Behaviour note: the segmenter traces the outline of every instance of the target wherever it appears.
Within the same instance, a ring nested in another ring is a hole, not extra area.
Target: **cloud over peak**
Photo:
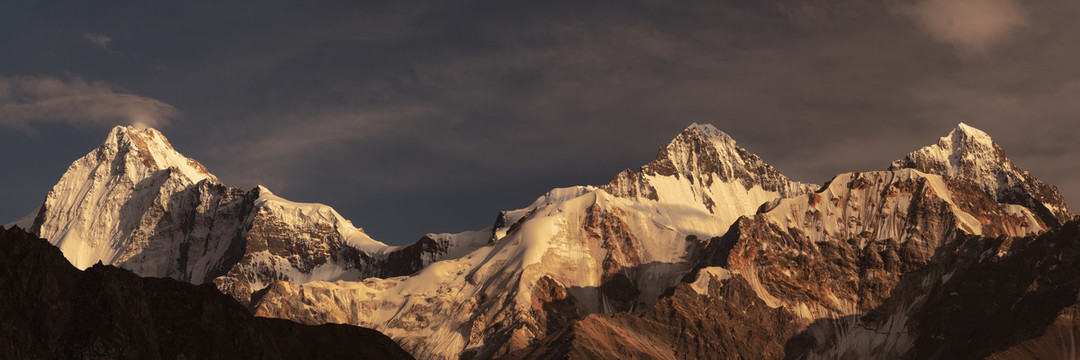
[[[916,3],[902,9],[903,13],[913,18],[926,33],[936,40],[953,45],[963,56],[985,55],[994,45],[1028,24],[1028,16],[1022,5],[1015,0],[920,0]]]
[[[165,125],[179,114],[178,110],[170,105],[154,99],[120,92],[115,86],[101,81],[88,82],[79,78],[72,78],[66,81],[55,77],[45,76],[18,76],[16,77],[0,77],[0,125],[29,130],[33,122],[61,122],[107,126],[118,124],[158,127]]]

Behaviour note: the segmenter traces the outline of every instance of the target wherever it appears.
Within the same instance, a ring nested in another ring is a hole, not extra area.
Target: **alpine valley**
[[[409,246],[388,246],[376,240],[327,205],[289,202],[261,186],[248,190],[226,186],[197,161],[182,156],[158,130],[116,126],[101,145],[72,164],[36,209],[12,224],[55,245],[75,268],[101,272],[99,263],[129,270],[140,277],[169,278],[221,291],[257,317],[281,318],[309,325],[336,323],[377,329],[418,359],[819,359],[1051,359],[1080,357],[1080,233],[1080,223],[1056,189],[1017,167],[987,133],[963,124],[935,142],[875,171],[838,174],[823,185],[794,182],[712,126],[693,124],[660,149],[655,159],[638,169],[618,173],[608,184],[553,189],[521,209],[494,211],[492,226],[474,231],[425,235]]]

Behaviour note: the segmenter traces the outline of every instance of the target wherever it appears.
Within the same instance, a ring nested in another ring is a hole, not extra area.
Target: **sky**
[[[1080,205],[1080,143],[1075,141],[1080,115],[1080,2],[1063,0],[821,0],[605,1],[139,1],[10,1],[0,4],[0,163],[0,224],[21,217],[36,208],[70,163],[98,146],[112,126],[137,124],[159,128],[180,152],[201,162],[225,184],[249,189],[260,183],[291,201],[328,203],[375,238],[390,244],[411,243],[425,234],[480,229],[492,224],[499,210],[522,208],[553,187],[604,184],[624,168],[636,169],[655,157],[657,150],[693,122],[712,124],[794,180],[821,184],[839,172],[881,170],[910,151],[932,144],[962,121],[988,132],[1017,165],[1058,188],[1069,202]]]

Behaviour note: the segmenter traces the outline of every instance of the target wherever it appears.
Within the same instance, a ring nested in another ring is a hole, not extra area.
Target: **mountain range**
[[[11,224],[52,242],[77,269],[113,264],[143,277],[162,277],[215,287],[258,317],[281,318],[312,325],[338,323],[377,329],[419,359],[558,358],[668,359],[687,358],[1046,358],[1075,355],[1079,284],[1072,276],[1080,265],[1077,243],[1080,224],[1056,189],[1017,167],[988,134],[962,123],[936,142],[872,171],[839,174],[821,186],[793,181],[711,125],[692,124],[659,151],[655,159],[638,169],[618,173],[608,184],[553,189],[523,208],[496,212],[491,227],[459,233],[428,234],[407,246],[389,246],[376,240],[326,205],[289,202],[261,186],[251,190],[225,186],[199,162],[182,156],[158,130],[115,127],[100,146],[72,164],[36,210]]]

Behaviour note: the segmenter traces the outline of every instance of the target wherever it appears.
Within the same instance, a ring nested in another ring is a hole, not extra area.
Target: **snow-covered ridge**
[[[793,182],[739,146],[730,137],[709,125],[693,124],[661,151],[656,160],[642,168],[640,174],[628,170],[603,187],[581,186],[553,189],[522,209],[503,211],[491,232],[492,243],[467,254],[431,264],[412,277],[357,282],[311,282],[298,287],[280,283],[270,287],[270,292],[251,305],[262,315],[287,317],[308,323],[341,322],[374,327],[396,339],[422,359],[448,359],[474,356],[482,358],[521,347],[544,335],[544,323],[554,318],[621,311],[642,312],[685,275],[699,240],[723,235],[737,217],[751,215],[766,202],[811,191],[815,186]],[[571,313],[554,312],[543,304],[554,301],[563,303]]]
[[[364,232],[362,228],[355,227],[351,221],[344,218],[335,210],[329,206],[317,203],[303,203],[293,202],[274,195],[268,188],[258,185],[255,190],[258,196],[255,202],[256,207],[265,209],[276,216],[282,221],[290,224],[313,223],[325,223],[333,227],[348,245],[373,255],[386,253],[400,247],[392,247],[373,239]]]
[[[645,309],[669,287],[674,286],[689,269],[686,259],[693,244],[687,235],[651,220],[650,215],[631,208],[632,202],[597,190],[577,192],[583,188],[558,189],[541,198],[534,207],[508,212],[516,216],[525,211],[527,217],[497,241],[458,258],[435,262],[413,276],[358,282],[312,282],[297,286],[281,283],[271,285],[269,292],[252,305],[259,315],[284,317],[311,323],[338,322],[373,327],[394,338],[421,359],[455,359],[464,352],[484,358],[502,348],[513,350],[544,334],[543,325],[551,317]],[[543,306],[552,292],[573,306],[570,314],[546,313]],[[638,295],[621,294],[607,289],[612,279],[620,279]],[[512,337],[514,345],[498,342],[505,337]]]
[[[799,229],[815,242],[859,239],[861,248],[871,241],[895,240],[902,244],[910,240],[929,240],[913,232],[912,226],[919,223],[915,220],[926,205],[916,202],[943,201],[959,228],[968,234],[993,236],[1004,235],[1012,237],[1035,235],[1048,230],[1033,212],[1019,205],[995,204],[994,212],[977,211],[960,205],[952,188],[941,176],[924,173],[910,168],[901,170],[839,174],[828,185],[817,192],[798,197],[781,200],[765,212],[769,219],[784,229]],[[1002,218],[988,218],[992,214]],[[1003,221],[1004,217],[1013,221]]]

